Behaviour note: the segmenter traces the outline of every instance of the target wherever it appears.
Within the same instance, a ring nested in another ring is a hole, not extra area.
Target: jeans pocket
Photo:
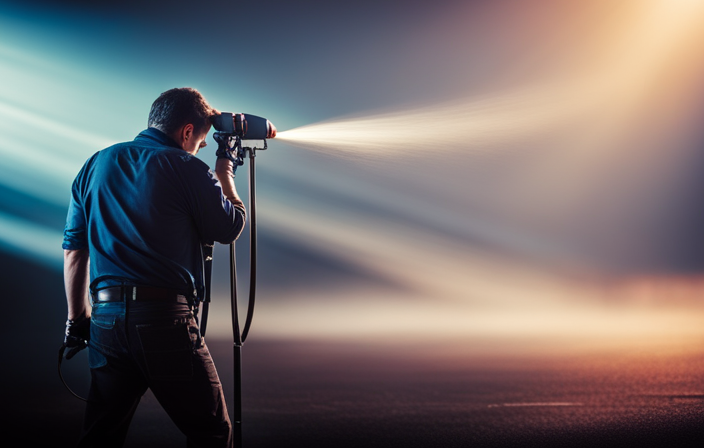
[[[108,314],[102,315],[104,314],[93,313],[91,316],[91,325],[93,325],[103,329],[109,330],[113,329],[115,324],[116,318],[116,314]]]
[[[107,362],[105,358],[106,355],[114,356],[119,350],[118,337],[115,333],[115,327],[118,316],[114,314],[104,314],[93,312],[91,318],[89,348],[89,363],[91,368],[96,368],[105,365]]]
[[[147,371],[150,378],[157,380],[186,380],[191,379],[193,374],[192,357],[192,344],[187,322],[177,322],[169,324],[144,324],[136,326]]]

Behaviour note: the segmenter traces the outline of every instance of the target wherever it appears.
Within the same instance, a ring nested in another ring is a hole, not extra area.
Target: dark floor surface
[[[619,356],[467,357],[435,357],[428,353],[386,349],[364,344],[302,343],[254,340],[243,347],[243,440],[246,447],[403,447],[618,446],[651,447],[704,446],[704,357],[695,354]],[[22,434],[25,442],[19,446],[71,446],[80,424],[83,404],[61,387],[56,371],[42,375],[34,387],[6,391],[12,411],[8,430]],[[162,447],[185,446],[185,440],[149,393],[141,404],[128,436],[128,447]],[[208,341],[221,374],[231,410],[232,402],[232,351],[230,341]],[[85,360],[81,358],[65,363],[65,377],[82,394],[86,387]]]
[[[616,350],[578,354],[542,352],[540,356],[523,351],[494,351],[487,348],[494,340],[467,341],[453,348],[443,344],[420,346],[410,344],[381,346],[377,343],[300,342],[258,339],[256,328],[243,348],[243,439],[245,447],[385,447],[704,447],[704,350],[675,353],[672,349],[656,353]],[[56,368],[66,312],[61,274],[5,256],[0,260],[6,288],[3,328],[6,339],[2,369],[2,432],[6,440],[18,440],[12,447],[71,447],[80,428],[84,404],[62,387]],[[150,394],[145,396],[131,426],[127,446],[138,448],[185,447],[185,440]],[[232,408],[232,342],[207,338]],[[88,383],[87,355],[84,351],[73,360],[64,363],[65,378],[78,393],[86,394]]]

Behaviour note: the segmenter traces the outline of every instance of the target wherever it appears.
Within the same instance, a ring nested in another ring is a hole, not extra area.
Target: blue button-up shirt
[[[202,295],[203,281],[203,258],[201,254],[201,245],[216,242],[227,244],[239,237],[245,222],[245,211],[235,206],[223,196],[221,188],[206,164],[177,146],[173,140],[157,129],[149,128],[138,135],[134,141],[114,145],[96,153],[85,164],[74,180],[62,247],[69,250],[89,249],[91,286],[95,288],[123,283],[174,289],[188,293],[196,290]]]

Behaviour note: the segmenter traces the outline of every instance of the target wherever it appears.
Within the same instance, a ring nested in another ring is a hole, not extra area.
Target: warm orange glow
[[[652,0],[620,3],[611,15],[614,2],[603,2],[604,14],[595,14],[587,37],[579,36],[584,57],[568,67],[544,75],[545,82],[521,84],[448,103],[420,105],[412,109],[367,114],[305,126],[279,133],[278,140],[338,157],[393,178],[399,190],[431,192],[438,203],[414,202],[413,198],[385,191],[383,199],[361,181],[343,180],[310,167],[312,176],[297,172],[318,188],[366,198],[380,210],[393,210],[455,232],[451,234],[365,215],[339,208],[327,215],[298,197],[295,205],[272,201],[264,212],[270,231],[292,235],[317,248],[377,274],[402,288],[347,287],[330,290],[313,285],[269,303],[262,301],[257,330],[263,335],[401,341],[471,341],[492,350],[591,350],[617,347],[671,350],[697,346],[704,335],[703,282],[700,276],[653,274],[594,275],[583,267],[585,249],[567,237],[561,242],[555,235],[571,225],[598,240],[604,230],[596,228],[592,217],[617,213],[609,232],[628,235],[644,224],[635,212],[649,207],[649,192],[659,193],[660,184],[649,184],[643,180],[675,178],[689,156],[685,141],[693,131],[687,124],[696,101],[692,96],[704,67],[703,36],[704,2]],[[639,249],[614,238],[624,252],[637,254]],[[476,240],[507,251],[482,250]],[[628,187],[639,194],[624,194]]]
[[[521,85],[514,89],[448,103],[422,105],[414,109],[362,115],[358,117],[338,119],[280,132],[277,138],[299,146],[344,157],[386,158],[423,157],[431,147],[434,152],[459,154],[466,157],[498,150],[496,146],[519,142],[556,132],[574,124],[574,120],[592,120],[587,141],[571,151],[572,157],[591,157],[598,148],[612,149],[614,141],[631,130],[632,122],[654,91],[661,87],[663,74],[673,72],[673,66],[686,70],[692,53],[681,54],[681,49],[689,47],[691,52],[699,50],[695,44],[701,36],[700,26],[704,13],[704,3],[691,0],[674,1],[651,0],[621,5],[628,20],[619,27],[600,36],[592,57],[583,62],[573,71],[559,77],[548,75],[546,85]]]
[[[430,152],[447,157],[435,167],[447,174],[458,164],[481,164],[481,154],[508,160],[532,147],[542,147],[544,153],[503,174],[497,183],[474,184],[469,177],[454,185],[444,176],[444,198],[486,196],[481,205],[512,217],[512,224],[526,222],[526,203],[536,219],[557,219],[577,211],[609,204],[600,188],[617,161],[636,157],[664,176],[674,157],[670,152],[642,153],[641,135],[655,135],[643,132],[643,118],[658,113],[668,104],[668,113],[677,117],[690,113],[691,99],[681,95],[688,87],[678,80],[700,81],[683,75],[701,60],[700,47],[704,1],[653,1],[621,3],[618,25],[594,23],[595,41],[587,59],[544,85],[521,86],[485,97],[319,123],[279,133],[278,140],[358,161],[385,162],[396,169],[405,162],[420,163]],[[258,330],[267,335],[355,338],[381,337],[393,340],[467,340],[489,338],[506,349],[534,349],[536,340],[547,350],[559,347],[571,350],[612,346],[685,347],[696,343],[704,334],[700,301],[704,288],[701,277],[636,276],[602,279],[588,275],[574,278],[519,260],[484,252],[442,235],[429,235],[401,226],[390,228],[388,223],[361,222],[352,212],[329,220],[317,213],[313,219],[300,209],[278,202],[266,211],[275,230],[295,234],[306,241],[405,287],[395,292],[367,289],[334,290],[334,301],[327,290],[291,291],[284,303],[263,304]],[[497,239],[507,246],[531,248],[532,240],[468,218],[464,226]],[[673,117],[658,130],[663,139],[673,136]],[[642,172],[618,173],[618,179],[647,175]],[[500,196],[512,184],[510,199]]]

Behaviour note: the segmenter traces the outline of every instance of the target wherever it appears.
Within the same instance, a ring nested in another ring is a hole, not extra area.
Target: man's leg
[[[232,428],[227,409],[222,386],[208,349],[206,345],[193,354],[193,376],[191,380],[181,381],[156,381],[151,388],[156,398],[174,422],[187,437],[189,447],[214,447],[227,448],[231,447]]]
[[[78,447],[93,447],[118,448],[123,446],[130,424],[142,396],[146,390],[146,384],[134,381],[134,378],[125,376],[110,365],[91,370],[91,386],[88,395],[82,435]]]
[[[88,396],[83,431],[78,447],[103,447],[116,448],[122,446],[126,437],[128,428],[140,400],[148,386],[140,369],[131,359],[125,333],[125,309],[123,303],[109,303],[94,306],[91,321],[91,338],[89,344],[89,363],[91,370],[91,384]]]
[[[189,447],[209,447],[230,448],[232,427],[228,414],[222,386],[207,346],[202,344],[195,319],[190,315],[183,318],[167,322],[143,324],[136,324],[137,339],[144,353],[144,370],[148,378],[149,387],[156,398],[173,421],[187,437]]]

